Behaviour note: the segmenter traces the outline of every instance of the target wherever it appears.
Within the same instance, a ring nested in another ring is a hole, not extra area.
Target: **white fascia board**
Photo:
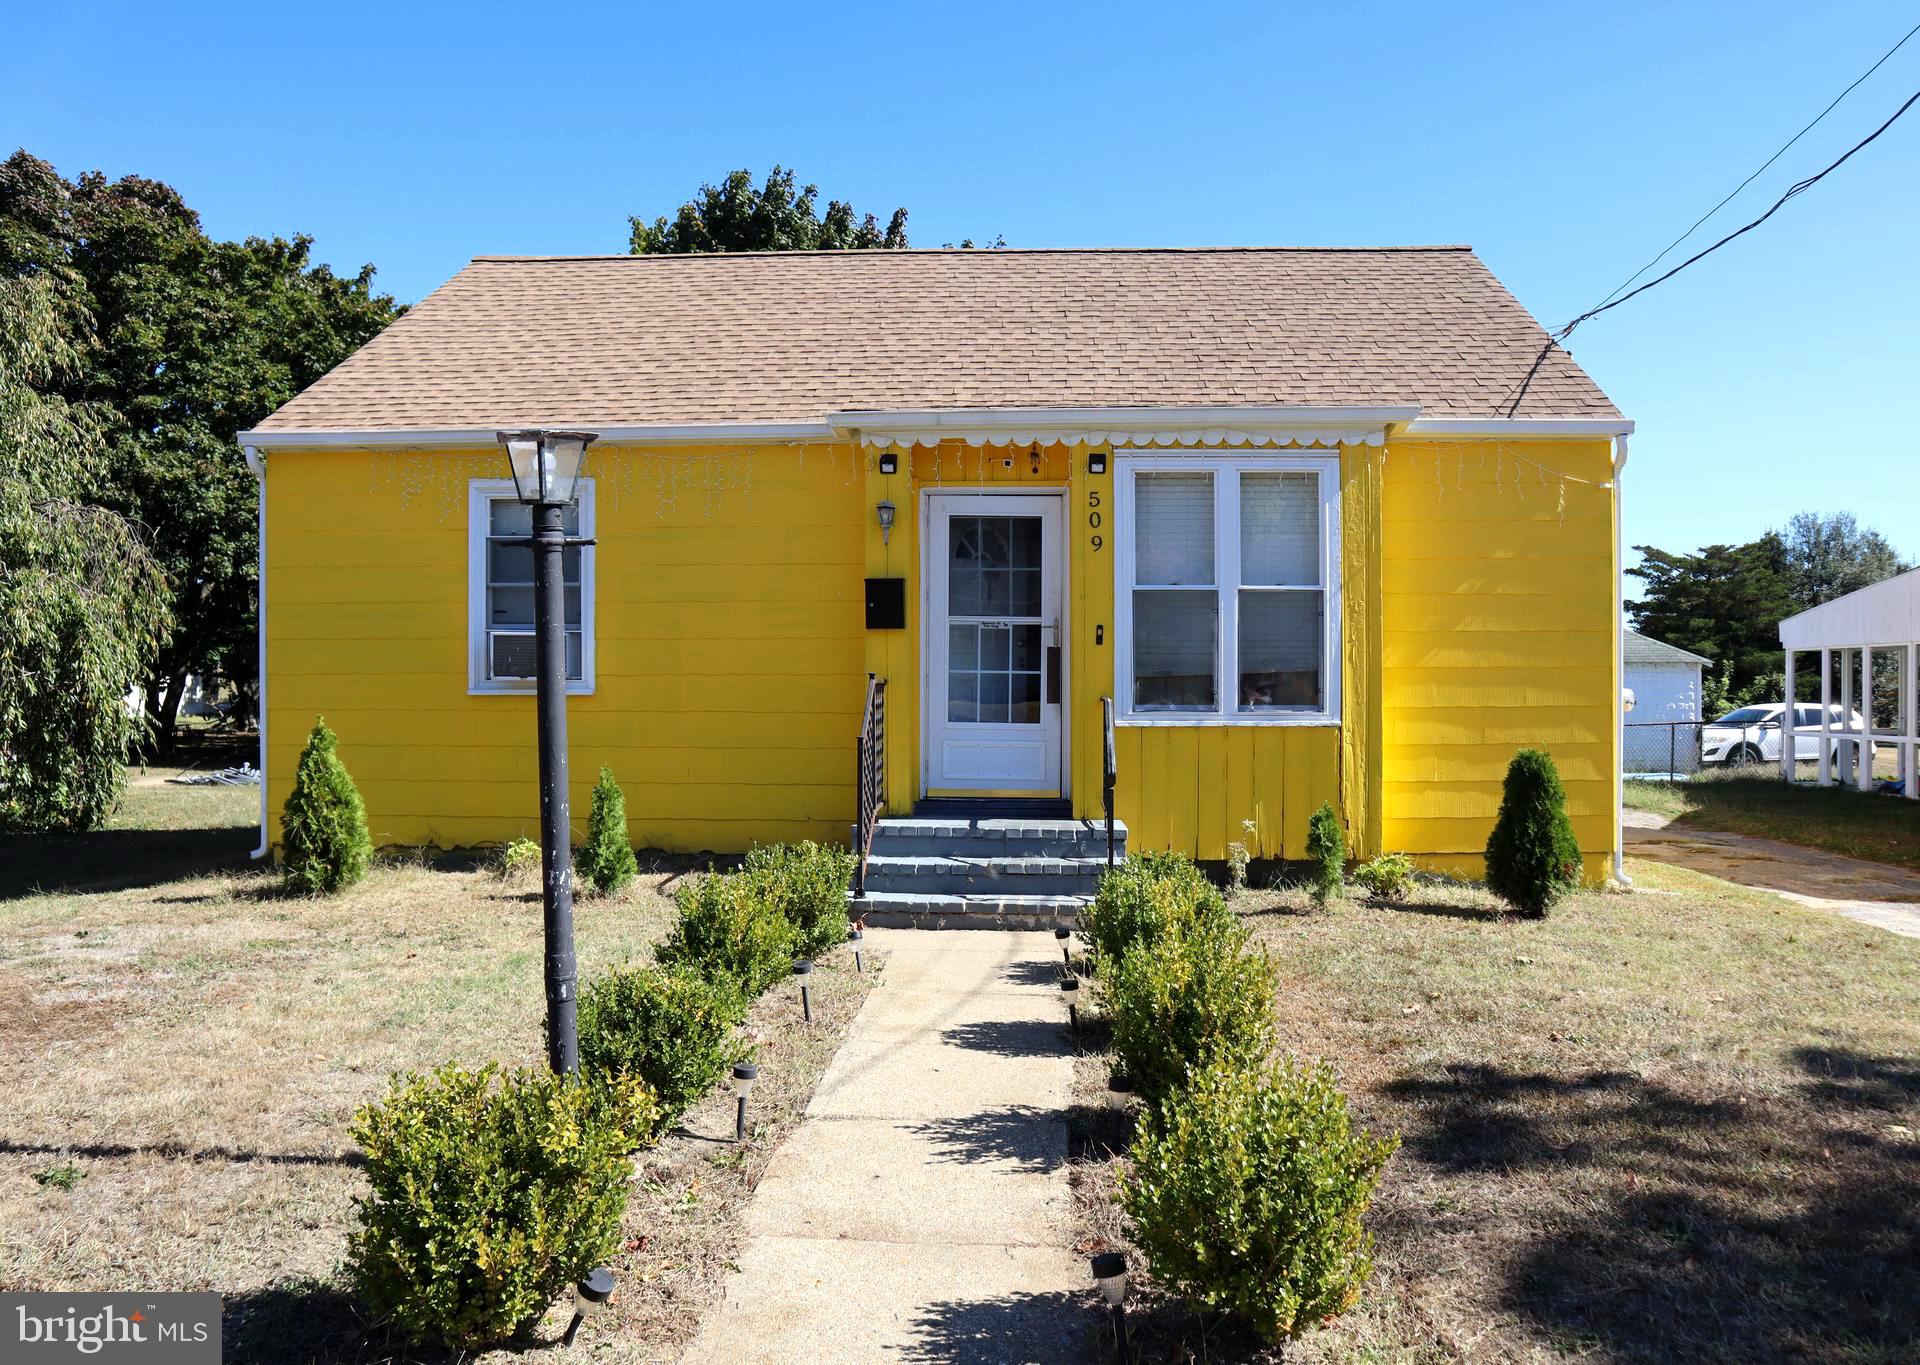
[[[1635,429],[1634,422],[1621,418],[1555,419],[1419,418],[1409,422],[1395,434],[1407,436],[1466,437],[1566,437],[1605,438],[1631,435]]]
[[[828,423],[762,423],[617,426],[556,420],[541,425],[557,430],[592,431],[604,443],[705,444],[744,441],[831,441],[837,434]],[[258,448],[362,448],[385,447],[430,448],[493,446],[500,431],[524,429],[528,424],[523,422],[497,427],[431,430],[377,430],[253,431],[238,433],[237,442]]]

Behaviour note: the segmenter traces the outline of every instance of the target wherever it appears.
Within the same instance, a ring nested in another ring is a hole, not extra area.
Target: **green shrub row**
[[[1277,1343],[1352,1305],[1370,1271],[1370,1238],[1361,1222],[1395,1142],[1356,1131],[1347,1103],[1324,1066],[1275,1057],[1276,967],[1190,861],[1175,855],[1137,855],[1105,878],[1086,927],[1099,958],[1116,1059],[1146,1103],[1118,1194],[1136,1243],[1160,1283],[1206,1307],[1231,1312],[1265,1340]]]
[[[362,1200],[348,1262],[357,1291],[374,1312],[413,1340],[469,1349],[503,1341],[528,1327],[565,1287],[617,1249],[634,1149],[654,1140],[747,1054],[736,1030],[751,998],[788,973],[795,955],[819,953],[846,940],[851,856],[838,850],[805,844],[752,851],[739,873],[704,875],[679,890],[677,923],[653,966],[621,965],[596,977],[581,995],[578,1018],[581,1074],[561,1079],[542,1071],[446,1068],[432,1075],[396,1077],[384,1102],[361,1109],[352,1130],[366,1152],[370,1195]],[[598,791],[585,866],[596,847],[617,863],[625,845],[624,814]]]

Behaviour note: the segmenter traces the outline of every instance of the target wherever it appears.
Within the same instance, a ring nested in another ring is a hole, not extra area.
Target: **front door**
[[[929,795],[1060,795],[1062,766],[1062,667],[1061,498],[1055,494],[930,494],[926,543],[928,699],[924,788]]]

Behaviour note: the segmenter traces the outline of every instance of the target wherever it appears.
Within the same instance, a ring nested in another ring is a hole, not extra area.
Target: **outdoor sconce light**
[[[891,475],[897,473],[898,467],[898,453],[890,450],[882,452],[879,456],[878,465],[879,472],[884,475]]]
[[[884,500],[876,505],[876,517],[883,536],[883,545],[889,543],[891,530],[895,524],[896,506],[889,500]]]
[[[857,973],[863,974],[864,970],[863,959],[863,928],[857,925],[849,927],[849,940],[853,948]]]
[[[610,1267],[595,1267],[575,1285],[573,1292],[574,1312],[563,1338],[563,1345],[571,1347],[580,1326],[585,1318],[604,1312],[610,1305],[616,1283]]]
[[[1040,474],[1040,450],[1036,443],[1030,450],[1030,473],[1036,475]]]
[[[1092,1274],[1111,1313],[1114,1331],[1116,1359],[1122,1358],[1125,1333],[1124,1303],[1128,1285],[1128,1275],[1125,1256],[1119,1252],[1105,1252],[1092,1256],[1090,1262]]]
[[[1071,1026],[1077,1039],[1078,1034],[1077,999],[1079,984],[1077,977],[1068,976],[1063,978],[1060,984],[1063,997],[1067,1004]]]
[[[583,470],[587,446],[597,438],[595,432],[526,430],[499,433],[497,439],[508,455],[518,500],[528,505],[567,505],[576,501],[578,481]]]
[[[1057,941],[1061,945],[1063,956],[1063,965],[1070,973],[1071,967],[1071,955],[1070,942],[1071,930],[1063,926],[1055,929],[1054,934]]]
[[[1106,452],[1091,452],[1088,458],[1088,472],[1092,475],[1104,475],[1107,471],[1107,462],[1108,458]]]
[[[757,1067],[750,1063],[736,1063],[732,1069],[732,1083],[737,1102],[736,1111],[736,1143],[744,1140],[748,1098],[757,1078]]]
[[[800,979],[800,990],[803,1009],[803,1017],[806,1021],[811,1022],[810,996],[809,985],[813,964],[809,959],[795,959],[791,972]]]

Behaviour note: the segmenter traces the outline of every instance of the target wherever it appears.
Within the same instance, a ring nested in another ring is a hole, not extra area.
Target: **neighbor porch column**
[[[1856,751],[1856,773],[1858,790],[1871,791],[1874,785],[1873,702],[1873,680],[1872,673],[1873,651],[1872,646],[1863,646],[1860,651],[1860,688],[1861,740]]]
[[[1796,754],[1795,701],[1796,697],[1795,650],[1788,646],[1784,656],[1784,697],[1780,765],[1782,780],[1789,783],[1794,782]]]
[[[1823,646],[1820,651],[1820,667],[1821,739],[1818,757],[1817,783],[1823,787],[1833,785],[1832,761],[1832,719],[1831,704],[1832,682],[1831,649]]]
[[[1920,800],[1920,642],[1910,642],[1905,647],[1905,661],[1901,692],[1907,742],[1904,747],[1904,795],[1909,799]]]

